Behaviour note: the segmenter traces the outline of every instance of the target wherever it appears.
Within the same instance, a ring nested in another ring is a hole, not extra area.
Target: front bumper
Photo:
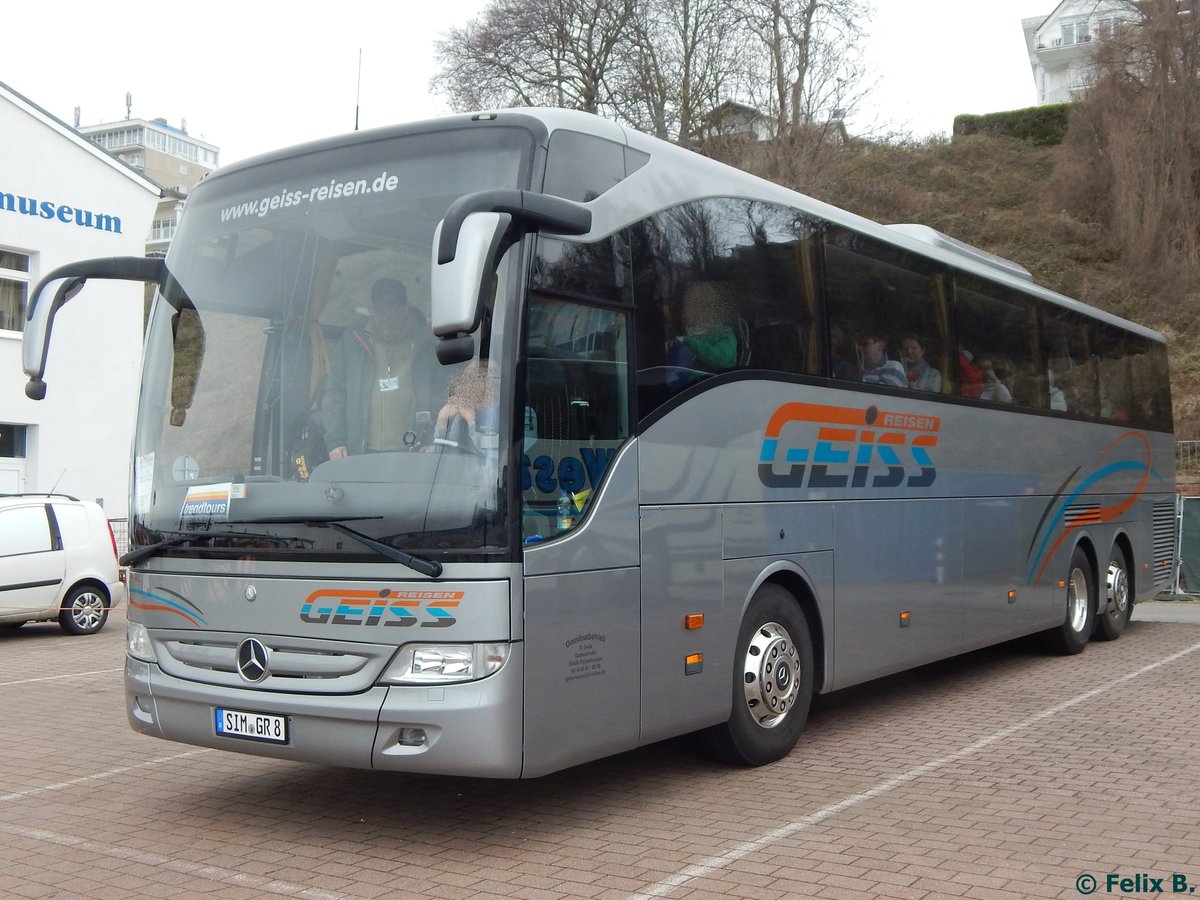
[[[168,675],[155,664],[127,657],[125,670],[126,703],[129,722],[136,731],[174,741],[250,754],[325,765],[437,774],[505,778],[520,778],[522,765],[522,698],[523,644],[515,643],[502,670],[480,681],[438,686],[375,686],[357,694],[301,694],[212,685]],[[217,735],[214,726],[215,708],[220,707],[288,717],[289,739],[284,745]],[[412,735],[411,729],[422,729],[426,739],[418,747],[400,743],[401,734]]]

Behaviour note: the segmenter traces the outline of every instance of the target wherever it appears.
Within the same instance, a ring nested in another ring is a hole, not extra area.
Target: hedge
[[[953,137],[976,134],[1004,135],[1026,141],[1036,146],[1047,146],[1060,144],[1066,132],[1069,104],[1063,103],[982,115],[962,114],[955,117],[953,125]]]

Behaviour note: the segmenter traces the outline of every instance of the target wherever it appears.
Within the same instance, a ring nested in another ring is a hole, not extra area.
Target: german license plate
[[[287,717],[263,713],[220,708],[216,708],[214,726],[216,735],[276,743],[286,743],[288,739],[288,724]]]

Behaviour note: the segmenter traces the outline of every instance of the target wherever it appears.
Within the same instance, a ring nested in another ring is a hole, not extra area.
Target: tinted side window
[[[1123,331],[1099,322],[1095,327],[1096,343],[1096,359],[1100,396],[1099,412],[1101,417],[1112,421],[1132,423],[1135,415],[1130,357],[1126,347],[1126,335]]]
[[[602,194],[626,177],[626,152],[622,145],[586,134],[563,130],[553,132],[548,147],[544,193],[580,202],[587,202]]]
[[[631,300],[628,282],[628,250],[622,233],[594,242],[575,242],[538,236],[531,280],[534,288],[564,296],[591,301],[601,300],[612,303],[627,303]]]
[[[816,372],[820,370],[813,245],[821,225],[790,209],[756,201],[722,198],[693,202],[662,213],[630,229],[634,301],[636,306],[639,413],[644,417],[680,391],[721,372],[737,369],[758,369],[786,373]]]
[[[958,363],[961,395],[994,403],[1012,404],[1044,410],[1050,403],[1046,372],[1038,344],[1037,308],[1031,299],[1019,292],[965,275],[956,275],[955,308],[958,343]]]
[[[524,417],[523,498],[523,536],[525,540],[549,537],[573,527],[589,505],[613,455],[631,433],[629,377],[628,312],[562,301],[535,293],[530,298],[526,335],[526,375]]]
[[[1134,424],[1165,432],[1173,431],[1173,420],[1169,387],[1170,383],[1166,347],[1162,344],[1134,335],[1129,335],[1125,345],[1129,361],[1134,414],[1133,419]]]
[[[10,556],[40,552],[47,552],[52,549],[50,529],[45,507],[40,504],[34,506],[20,507],[0,511],[0,556]]]
[[[1043,325],[1043,345],[1045,353],[1051,408],[1095,418],[1100,412],[1098,373],[1096,362],[1096,343],[1093,322],[1066,310],[1055,307],[1046,307]]]
[[[952,391],[956,374],[950,365],[946,295],[946,277],[943,270],[933,262],[841,228],[831,231],[825,245],[825,291],[831,355],[829,374],[836,378],[937,393]]]

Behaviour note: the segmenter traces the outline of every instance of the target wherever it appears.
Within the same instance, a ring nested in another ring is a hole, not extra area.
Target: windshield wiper
[[[118,561],[119,565],[125,567],[133,566],[169,548],[188,545],[211,538],[227,538],[249,539],[257,541],[273,541],[279,543],[289,543],[296,540],[304,540],[296,538],[285,538],[273,535],[228,531],[196,531],[164,539],[149,545],[128,551]]]
[[[440,562],[416,556],[389,545],[348,527],[342,522],[366,519],[379,519],[383,516],[356,516],[351,517],[270,517],[232,521],[228,524],[302,524],[312,527],[322,527],[329,528],[347,536],[387,558],[400,563],[422,574],[435,578],[441,575],[443,568]]]
[[[348,536],[369,548],[392,560],[399,562],[420,573],[435,578],[441,575],[443,568],[440,562],[415,556],[356,531],[336,521],[327,521],[323,522],[311,521],[307,523],[319,527],[327,527]]]

